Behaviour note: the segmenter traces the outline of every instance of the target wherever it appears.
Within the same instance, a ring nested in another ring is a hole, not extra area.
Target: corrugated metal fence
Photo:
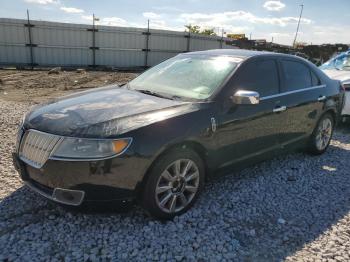
[[[10,19],[0,18],[0,64],[5,65],[73,66],[108,66],[120,68],[145,67],[154,65],[179,53],[191,51],[224,48],[235,48],[227,44],[229,39],[216,36],[207,36],[183,32],[148,29],[105,26],[95,26],[95,30],[91,25],[63,23],[40,21],[30,21],[18,19]]]

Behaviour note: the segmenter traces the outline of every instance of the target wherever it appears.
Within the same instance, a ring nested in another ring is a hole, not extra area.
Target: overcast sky
[[[141,1],[129,0],[97,0],[93,1],[73,0],[1,0],[0,17],[13,18],[26,18],[26,9],[30,9],[31,19],[65,22],[91,23],[91,17],[94,12],[100,19],[99,24],[121,26],[146,27],[148,18],[152,28],[184,31],[184,24],[195,24],[207,28],[215,27],[217,33],[223,28],[228,33],[245,33],[248,37],[251,32],[253,38],[264,38],[270,41],[273,36],[275,42],[290,45],[293,40],[300,11],[301,2],[293,0],[270,1],[262,0],[175,0],[145,0]],[[304,12],[300,30],[299,41],[318,44],[325,43],[350,43],[350,0],[304,0]]]

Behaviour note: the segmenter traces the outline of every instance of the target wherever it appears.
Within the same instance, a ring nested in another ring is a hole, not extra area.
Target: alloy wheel
[[[199,186],[199,170],[196,164],[192,160],[188,159],[179,159],[170,164],[161,174],[158,180],[155,192],[156,203],[161,210],[167,213],[173,213],[178,212],[185,208],[189,204],[196,194],[198,190]]]
[[[324,118],[320,123],[318,127],[316,138],[316,146],[319,151],[324,150],[327,146],[331,138],[332,133],[333,129],[332,122],[329,118]]]

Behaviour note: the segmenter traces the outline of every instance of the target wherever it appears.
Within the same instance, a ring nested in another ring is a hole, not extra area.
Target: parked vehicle
[[[310,62],[295,56],[263,52],[224,49],[180,54],[150,69],[122,87],[113,85],[74,94],[37,107],[27,114],[19,130],[17,151],[13,155],[15,164],[22,178],[29,187],[49,199],[68,205],[80,205],[84,202],[96,203],[100,201],[137,199],[150,214],[158,218],[167,219],[183,213],[190,208],[198,197],[207,178],[236,168],[240,168],[296,148],[306,149],[313,154],[323,154],[329,145],[337,116],[341,107],[341,98],[339,81],[332,80]]]
[[[350,117],[350,49],[349,51],[341,53],[328,61],[321,66],[320,67],[328,76],[334,79],[341,81],[342,84],[345,91],[345,95],[344,104],[341,115],[345,117]]]

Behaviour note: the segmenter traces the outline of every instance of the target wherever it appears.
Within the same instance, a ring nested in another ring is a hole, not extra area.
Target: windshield
[[[163,62],[156,66],[148,70],[133,80],[128,84],[128,88],[143,91],[148,91],[174,97],[174,96],[195,99],[206,99],[221,85],[226,78],[234,69],[240,61],[239,58],[224,56],[215,56],[211,57],[198,55],[180,55]]]
[[[350,55],[349,53],[347,54],[342,54],[331,59],[325,63],[321,66],[320,65],[320,69],[327,70],[327,69],[330,70],[334,69],[339,70],[345,70],[350,71]]]

